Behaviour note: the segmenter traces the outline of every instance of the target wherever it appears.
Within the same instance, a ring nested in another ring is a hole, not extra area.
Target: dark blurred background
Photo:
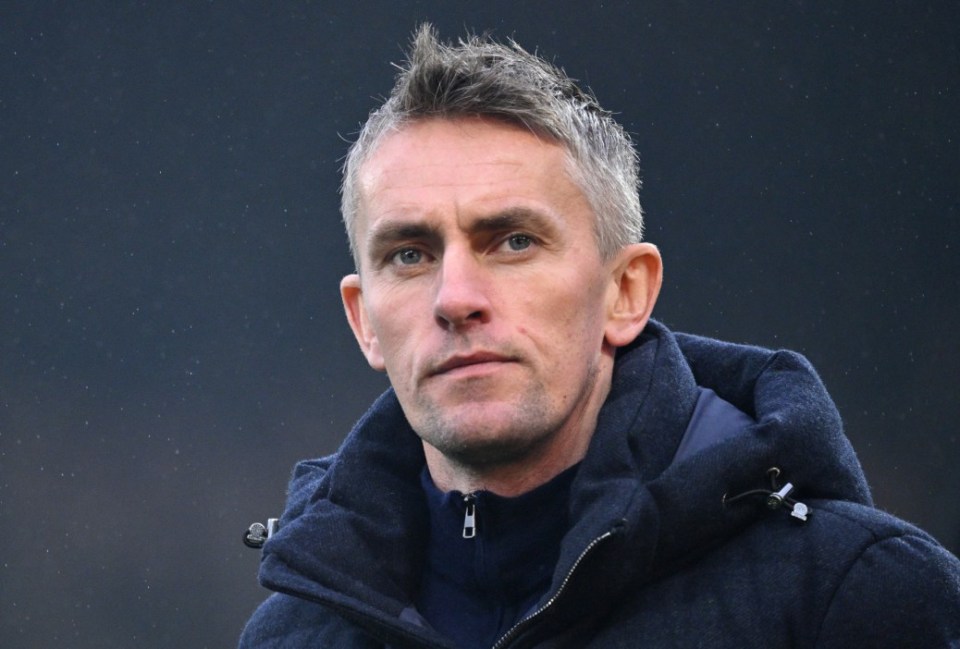
[[[881,506],[926,528],[956,553],[960,547],[960,456],[958,399],[960,114],[960,4],[953,2],[529,2],[88,2],[6,2],[0,10],[0,367],[0,643],[5,647],[232,647],[251,609],[267,594],[255,583],[259,554],[240,544],[247,524],[280,513],[288,472],[297,459],[331,453],[385,381],[367,368],[342,317],[337,280],[351,269],[338,212],[338,168],[348,140],[391,85],[394,69],[416,23],[431,19],[447,39],[486,29],[537,50],[589,86],[634,135],[642,157],[648,236],[664,253],[667,280],[655,316],[676,329],[804,352],[814,363],[834,395]]]

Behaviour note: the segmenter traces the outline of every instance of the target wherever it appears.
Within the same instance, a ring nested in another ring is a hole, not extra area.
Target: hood
[[[567,573],[580,558],[571,548],[584,546],[599,528],[617,529],[617,535],[595,562],[601,578],[612,589],[657,578],[719,545],[764,516],[789,514],[771,511],[762,497],[728,502],[729,497],[756,490],[770,490],[770,468],[779,469],[780,481],[793,483],[797,500],[835,499],[871,505],[869,490],[857,457],[842,431],[841,418],[814,368],[797,353],[727,343],[703,337],[673,333],[657,322],[651,322],[638,339],[618,354],[612,391],[599,417],[597,429],[573,488],[572,517],[574,526],[563,543],[571,543],[566,566],[558,566],[558,575]],[[746,415],[746,425],[735,431],[712,431],[710,420],[701,420],[697,432],[689,429],[698,398],[706,388]],[[695,452],[676,455],[682,443],[691,433],[700,436]]]

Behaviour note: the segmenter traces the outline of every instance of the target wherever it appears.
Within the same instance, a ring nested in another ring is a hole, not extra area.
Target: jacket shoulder
[[[831,596],[817,636],[817,646],[823,648],[858,646],[883,647],[960,647],[960,561],[925,532],[884,512],[854,503],[834,503],[821,504],[818,515],[828,518],[826,526],[833,526],[830,536],[839,539],[838,535],[860,539],[852,547],[853,552],[846,570]]]

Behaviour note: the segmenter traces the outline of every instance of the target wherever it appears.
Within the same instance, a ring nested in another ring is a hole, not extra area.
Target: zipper
[[[476,498],[473,494],[468,494],[464,496],[465,509],[464,522],[462,534],[464,539],[473,539],[476,535],[476,508],[475,504]]]
[[[563,594],[572,577],[584,559],[601,543],[616,534],[617,527],[606,532],[589,543],[574,562],[557,591],[543,606],[518,622],[510,629],[493,645],[492,649],[502,649],[518,635],[524,629],[551,607]]]

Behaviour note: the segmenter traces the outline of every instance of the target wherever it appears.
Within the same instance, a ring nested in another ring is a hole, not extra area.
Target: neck
[[[582,460],[586,450],[586,443],[582,448],[570,453],[564,458],[549,463],[539,462],[533,464],[521,461],[515,463],[485,467],[472,467],[453,462],[431,446],[423,443],[427,466],[434,484],[443,492],[457,491],[466,494],[478,491],[487,491],[503,497],[512,497],[524,494],[546,483],[564,471]]]

